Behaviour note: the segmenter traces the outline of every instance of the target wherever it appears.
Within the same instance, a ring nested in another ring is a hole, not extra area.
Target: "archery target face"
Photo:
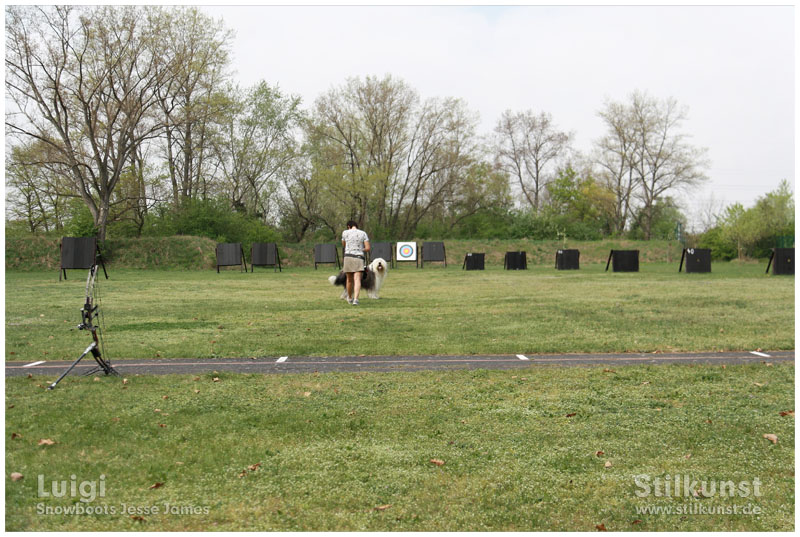
[[[416,261],[417,257],[416,246],[416,242],[398,242],[396,246],[397,256],[397,260],[404,261]]]

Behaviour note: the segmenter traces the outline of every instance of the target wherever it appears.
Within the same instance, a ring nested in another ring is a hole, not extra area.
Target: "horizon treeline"
[[[419,94],[408,82],[391,75],[348,78],[307,104],[280,89],[279,80],[242,88],[231,75],[232,32],[196,8],[121,6],[7,6],[6,13],[6,229],[9,234],[62,234],[105,237],[195,235],[233,242],[330,240],[338,236],[346,220],[357,220],[374,240],[414,238],[508,238],[593,240],[611,236],[686,240],[686,217],[674,199],[707,180],[707,150],[692,145],[683,127],[688,111],[675,100],[634,91],[622,101],[608,101],[597,112],[607,129],[585,152],[573,146],[574,134],[560,129],[555,119],[544,110],[506,110],[490,132],[478,132],[479,116],[457,97],[429,98]],[[762,255],[778,236],[794,234],[794,199],[787,181],[747,210],[738,203],[708,216],[694,246],[710,245],[723,257]]]

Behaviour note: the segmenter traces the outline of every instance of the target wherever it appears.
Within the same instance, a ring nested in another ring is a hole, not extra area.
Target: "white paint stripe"
[[[762,357],[767,357],[767,358],[771,357],[770,355],[763,353],[755,351],[750,351],[750,355],[751,354]]]
[[[40,364],[45,363],[45,361],[38,361],[22,366],[23,367],[33,367]]]
[[[285,362],[288,358],[288,356],[284,356],[277,359],[276,363],[280,363]]]
[[[524,355],[520,354],[517,354],[516,357],[521,360],[529,360],[529,358]]]

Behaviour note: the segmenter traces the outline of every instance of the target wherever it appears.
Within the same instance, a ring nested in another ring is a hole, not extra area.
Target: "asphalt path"
[[[116,371],[125,376],[137,375],[194,374],[218,371],[255,374],[307,373],[378,371],[408,371],[468,369],[528,369],[543,366],[601,366],[688,364],[729,364],[794,362],[794,350],[788,351],[716,352],[692,353],[659,353],[524,355],[442,356],[375,356],[305,357],[297,356],[227,359],[114,360],[111,364]],[[72,362],[66,361],[46,361],[42,362],[6,362],[6,377],[31,375],[57,376],[67,369]],[[75,367],[71,374],[84,374],[98,366],[89,355]]]

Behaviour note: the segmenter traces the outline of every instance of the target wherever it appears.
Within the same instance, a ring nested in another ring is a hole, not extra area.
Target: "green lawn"
[[[794,277],[765,276],[763,264],[714,263],[712,274],[678,274],[675,264],[644,264],[640,273],[604,273],[604,264],[584,265],[580,271],[555,271],[552,267],[534,266],[526,271],[507,271],[494,267],[484,271],[462,271],[458,266],[417,269],[407,264],[389,272],[380,300],[362,299],[360,307],[349,307],[327,281],[331,267],[289,269],[281,273],[260,269],[254,274],[236,271],[179,271],[111,270],[109,280],[100,280],[107,355],[111,358],[187,358],[316,355],[489,354],[651,351],[774,350],[794,348]],[[6,360],[71,360],[87,346],[88,334],[76,330],[84,291],[84,272],[71,270],[68,282],[58,282],[55,271],[26,273],[6,272]]]
[[[118,378],[69,377],[52,393],[41,378],[6,378],[6,530],[404,530],[408,531],[561,530],[594,531],[599,524],[611,531],[794,530],[794,416],[785,414],[794,404],[794,364],[725,366],[684,365],[578,368],[535,366],[523,370],[256,376],[228,374],[193,376],[131,377],[126,385]],[[637,496],[636,475],[666,480],[678,474],[697,481],[760,484],[758,497],[750,484],[748,494],[729,497]],[[62,510],[80,503],[81,496],[52,497],[52,481],[95,482],[94,501],[84,503],[101,514],[64,515]],[[642,514],[636,508],[729,509],[760,508],[761,515]],[[775,445],[762,435],[778,435]],[[39,497],[39,479],[43,490],[51,497]],[[12,471],[25,477],[12,482]]]
[[[269,375],[133,376],[128,379],[68,377],[52,392],[44,390],[51,377],[6,378],[6,528],[10,530],[254,530],[405,531],[564,530],[794,530],[794,416],[794,365],[763,363],[738,366],[654,366],[559,368],[537,365],[512,371],[470,371]],[[567,273],[540,266],[518,272],[401,267],[390,272],[380,300],[347,307],[327,281],[331,268],[254,273],[111,270],[111,280],[100,280],[107,356],[112,359],[227,356],[542,353],[629,351],[794,349],[794,278],[764,276],[763,265],[716,264],[712,274],[678,274],[674,265],[646,264],[638,274],[606,274],[598,263]],[[86,277],[72,270],[69,281],[58,283],[56,273],[6,273],[6,360],[74,359],[89,342],[88,334],[76,330]],[[695,481],[748,483],[748,497],[637,496],[636,475],[653,480],[679,475]],[[727,509],[760,508],[759,515],[643,513],[641,509]],[[39,497],[40,479],[45,493],[64,480],[65,497]],[[64,515],[78,503],[101,513]],[[761,495],[751,493],[758,479]],[[777,434],[777,444],[763,437]]]

